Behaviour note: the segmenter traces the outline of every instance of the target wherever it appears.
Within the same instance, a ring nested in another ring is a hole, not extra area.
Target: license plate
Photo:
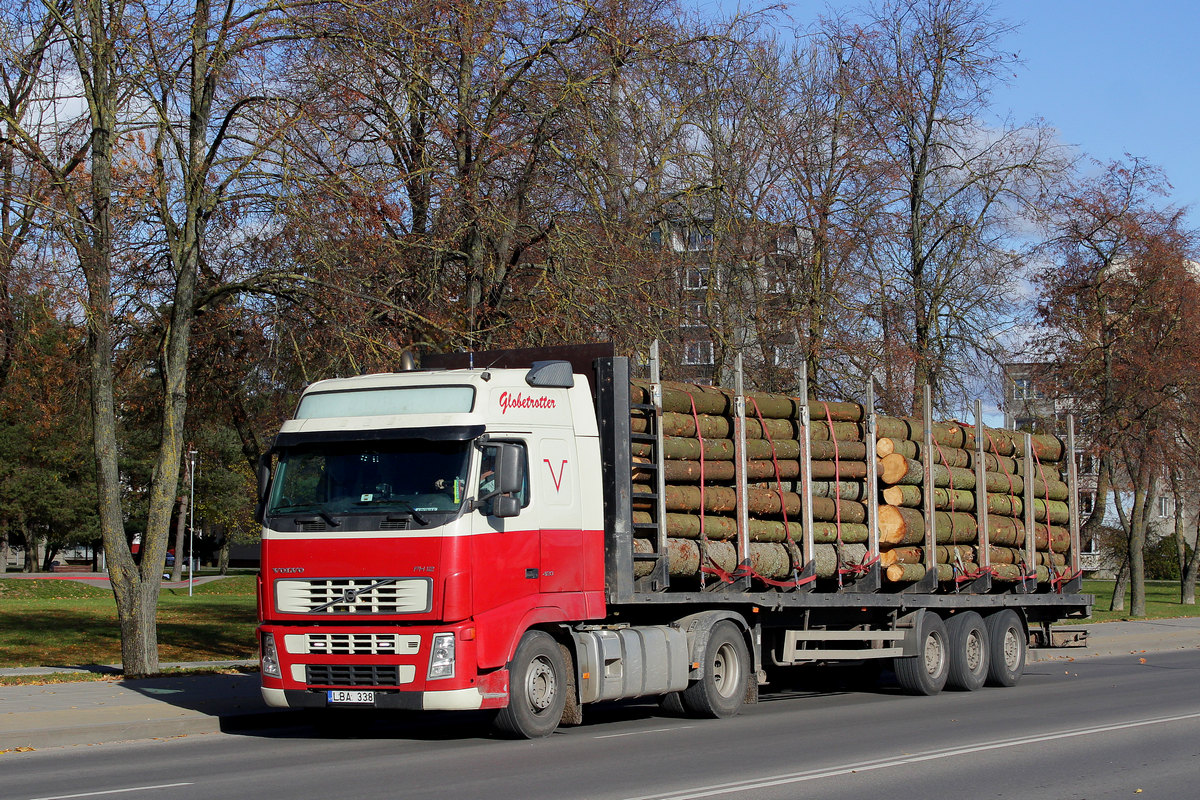
[[[374,704],[376,694],[372,691],[358,690],[327,690],[327,701],[331,704]]]

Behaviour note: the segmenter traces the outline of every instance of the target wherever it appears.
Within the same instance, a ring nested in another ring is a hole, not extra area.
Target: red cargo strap
[[[701,430],[701,426],[693,395],[690,391],[684,390],[689,398],[697,439],[699,443],[699,453],[700,477],[699,488],[700,500],[699,504],[700,540],[700,572],[701,588],[705,586],[704,575],[709,574],[715,575],[722,581],[728,583],[733,582],[733,578],[714,561],[710,557],[707,552],[708,538],[706,534],[705,513],[706,500],[705,485],[705,443]],[[663,519],[662,524],[666,525]]]
[[[782,484],[780,467],[778,461],[776,447],[756,400],[752,398],[748,398],[754,407],[755,413],[760,425],[761,432],[768,442],[771,450],[777,495],[779,499],[786,541],[793,546],[789,553],[792,557],[793,578],[789,581],[781,581],[762,576],[753,570],[749,570],[750,575],[769,585],[780,587],[798,587],[815,579],[815,575],[803,580],[800,579],[801,564],[795,557],[795,553],[801,552],[801,548],[797,546],[791,534]],[[807,431],[802,433],[807,436]]]

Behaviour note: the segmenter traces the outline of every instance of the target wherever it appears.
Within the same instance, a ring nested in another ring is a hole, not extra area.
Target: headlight
[[[428,678],[432,679],[450,678],[454,676],[455,646],[455,633],[438,633],[433,635]]]
[[[272,633],[263,633],[261,637],[261,672],[263,676],[281,679],[282,675],[274,638]]]

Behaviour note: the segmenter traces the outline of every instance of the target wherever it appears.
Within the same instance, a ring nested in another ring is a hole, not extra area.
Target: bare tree
[[[939,401],[979,370],[975,359],[995,354],[997,333],[1014,324],[1016,280],[1025,265],[1012,237],[1014,218],[1042,193],[1043,185],[1064,166],[1048,131],[1040,126],[991,128],[982,121],[991,91],[1013,59],[1001,44],[1010,27],[992,16],[987,6],[967,0],[889,0],[873,11],[874,20],[852,36],[859,67],[857,95],[880,157],[887,165],[891,183],[873,248],[879,275],[881,324],[903,333],[882,356],[912,363],[911,372],[905,377],[916,409],[921,394],[917,386],[928,384]]]
[[[1194,365],[1200,356],[1199,283],[1190,266],[1195,247],[1193,233],[1183,226],[1183,212],[1160,203],[1166,187],[1160,172],[1137,159],[1110,164],[1099,177],[1079,180],[1055,205],[1052,244],[1054,264],[1037,275],[1041,296],[1038,312],[1044,331],[1037,345],[1048,365],[1047,376],[1079,405],[1078,414],[1088,420],[1088,438],[1101,460],[1101,472],[1109,477],[1126,537],[1130,580],[1133,589],[1131,614],[1145,615],[1145,547],[1150,515],[1187,425],[1197,387]],[[1107,492],[1096,496],[1098,511],[1107,504]]]

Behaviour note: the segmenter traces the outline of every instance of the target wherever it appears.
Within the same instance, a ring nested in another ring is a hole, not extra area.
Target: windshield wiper
[[[408,511],[412,518],[416,520],[420,525],[425,526],[429,524],[428,520],[409,503],[400,499],[391,499],[387,502],[395,503],[401,506]]]
[[[317,517],[307,518],[296,517],[295,523],[301,523],[317,522],[318,518],[324,521],[332,527],[338,527],[343,523],[335,518],[322,509],[315,511]]]

